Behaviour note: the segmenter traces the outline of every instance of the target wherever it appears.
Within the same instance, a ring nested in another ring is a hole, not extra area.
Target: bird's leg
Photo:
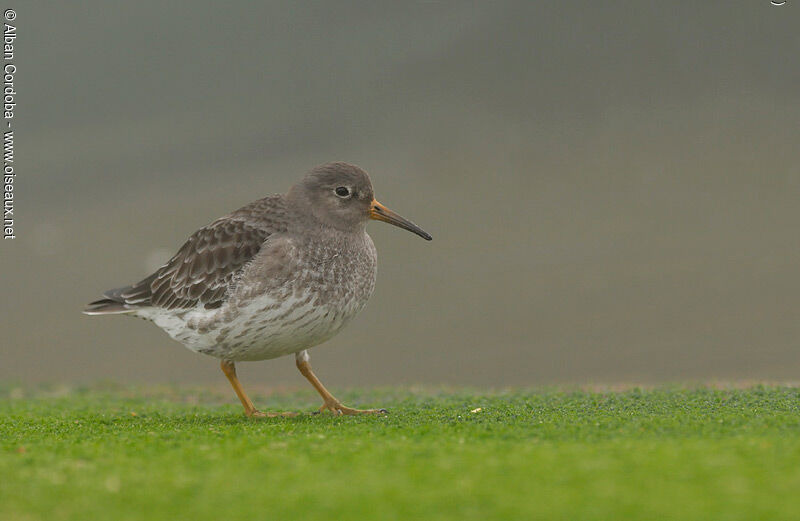
[[[246,394],[237,376],[234,362],[231,361],[221,360],[220,366],[222,371],[227,377],[244,408],[247,417],[267,417],[294,416],[298,413],[287,413],[289,412],[279,413],[269,412],[265,413],[256,409],[252,402]]]
[[[234,362],[231,361],[221,360],[220,366],[222,371],[228,379],[245,410],[246,416],[251,417],[263,417],[265,414],[257,410],[247,395],[238,379]]]
[[[323,399],[324,403],[320,408],[319,412],[329,411],[335,415],[379,414],[383,414],[387,413],[386,409],[373,409],[361,410],[348,407],[344,405],[329,392],[320,381],[313,372],[310,365],[308,353],[304,350],[296,354],[296,364],[298,369],[301,373],[314,387]]]

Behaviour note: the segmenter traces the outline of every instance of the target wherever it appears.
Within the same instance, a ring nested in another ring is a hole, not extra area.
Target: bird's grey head
[[[375,199],[371,181],[366,172],[357,166],[342,162],[333,162],[321,165],[313,169],[289,190],[287,197],[301,213],[312,218],[323,225],[344,231],[363,230],[369,219],[384,221],[406,229],[430,241],[432,237],[414,224],[382,205]]]

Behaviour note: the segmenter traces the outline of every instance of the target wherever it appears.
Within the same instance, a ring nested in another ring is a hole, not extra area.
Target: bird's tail
[[[83,312],[88,315],[97,315],[130,313],[142,308],[150,305],[151,291],[151,284],[157,274],[154,274],[133,285],[109,290],[103,293],[103,298],[89,303]]]
[[[89,315],[95,315],[118,314],[129,313],[135,311],[135,309],[130,308],[123,302],[119,302],[108,298],[105,298],[89,303],[82,313]]]

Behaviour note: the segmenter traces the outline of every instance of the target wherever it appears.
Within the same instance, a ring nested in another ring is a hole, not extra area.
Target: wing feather
[[[172,258],[154,274],[155,278],[148,283],[151,291],[150,305],[171,309],[178,308],[190,308],[202,304],[213,307],[219,300],[223,299],[235,277],[260,250],[264,242],[270,235],[269,231],[242,220],[228,218],[219,220],[195,232]]]
[[[107,308],[115,312],[122,312],[139,307],[154,306],[168,309],[191,308],[202,305],[208,308],[219,307],[244,267],[258,254],[266,240],[273,234],[286,230],[287,216],[285,201],[282,196],[274,195],[256,201],[196,231],[189,238],[172,258],[154,273],[135,284],[105,292],[104,299],[91,303],[87,310],[98,315]]]

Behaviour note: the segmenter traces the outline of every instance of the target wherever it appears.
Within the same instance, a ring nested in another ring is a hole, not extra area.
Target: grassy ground
[[[670,519],[800,519],[800,389],[758,387],[724,390],[667,388],[618,392],[543,391],[494,393],[427,391],[378,391],[341,393],[350,405],[389,407],[391,414],[385,417],[306,416],[286,419],[245,420],[232,395],[168,389],[100,389],[52,392],[0,389],[0,520],[131,520],[348,519],[434,520],[557,519],[573,520]],[[318,402],[310,392],[257,397],[256,402],[269,409],[310,409]]]

